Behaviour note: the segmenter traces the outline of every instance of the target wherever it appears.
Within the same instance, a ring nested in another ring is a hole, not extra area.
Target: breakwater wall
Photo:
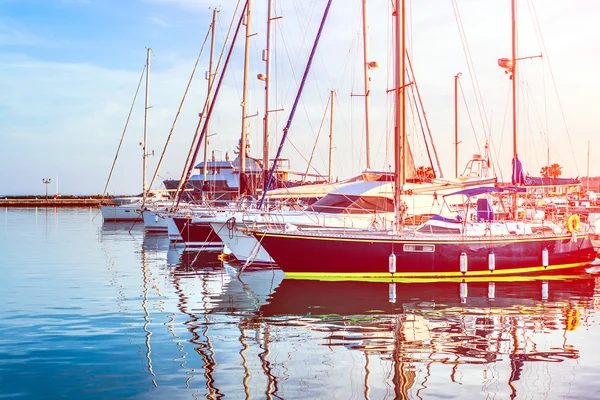
[[[0,197],[0,208],[5,207],[30,208],[43,207],[99,207],[102,205],[114,205],[114,202],[110,199],[105,199],[85,197],[67,198],[22,198]]]

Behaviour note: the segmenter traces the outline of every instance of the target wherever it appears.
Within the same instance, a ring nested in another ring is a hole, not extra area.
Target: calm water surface
[[[435,283],[318,282],[287,280],[279,270],[246,270],[240,273],[238,265],[219,262],[218,254],[170,249],[166,235],[145,234],[142,227],[124,223],[103,223],[97,209],[0,209],[1,290],[0,323],[0,398],[23,399],[59,398],[92,399],[120,398],[343,399],[446,399],[451,398],[522,399],[600,398],[600,331],[598,279],[592,275],[577,279],[523,282]]]

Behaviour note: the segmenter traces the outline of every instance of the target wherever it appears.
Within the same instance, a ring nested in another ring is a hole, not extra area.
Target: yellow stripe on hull
[[[366,273],[362,272],[352,273],[287,272],[285,277],[291,279],[314,280],[325,280],[329,281],[342,280],[360,280],[376,282],[378,281],[395,282],[429,282],[437,280],[444,281],[470,281],[474,282],[491,281],[521,281],[547,279],[547,280],[564,279],[569,277],[557,275],[549,275],[543,278],[538,275],[523,276],[523,274],[532,274],[544,272],[563,270],[571,270],[589,265],[588,262],[570,264],[543,266],[524,268],[515,268],[498,271],[470,271],[463,275],[460,271],[452,272],[446,272],[398,273],[392,274],[388,272],[374,273]]]

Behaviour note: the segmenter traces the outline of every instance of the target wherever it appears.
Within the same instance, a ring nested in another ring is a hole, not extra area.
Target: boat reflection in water
[[[270,343],[271,364],[279,367],[269,370],[276,381],[300,381],[296,367],[306,366],[300,374],[320,378],[302,380],[303,397],[309,398],[323,387],[339,390],[350,395],[359,391],[367,398],[419,398],[424,397],[472,395],[476,389],[501,398],[515,397],[520,387],[535,379],[546,394],[572,390],[559,383],[563,372],[573,373],[574,360],[579,358],[579,350],[567,342],[569,331],[576,330],[589,309],[593,307],[595,281],[591,276],[560,280],[549,280],[478,282],[391,282],[283,280],[268,303],[260,308],[260,318],[276,332]],[[283,343],[282,337],[293,337],[294,341]],[[567,360],[569,365],[553,366]]]
[[[256,317],[256,313],[283,278],[283,271],[263,269],[240,276],[236,268],[219,259],[220,252],[212,252],[194,250],[179,252],[179,260],[171,270],[170,275],[177,301],[176,307],[179,312],[174,318],[178,325],[186,327],[189,335],[178,334],[177,338],[181,353],[182,367],[186,368],[186,388],[197,389],[202,385],[206,385],[206,398],[218,398],[224,395],[240,392],[240,382],[247,398],[260,398],[261,391],[256,392],[250,388],[250,369],[251,361],[247,361],[250,339],[245,339],[247,331],[246,320]],[[187,347],[183,339],[187,335],[187,341],[193,345],[193,352]],[[259,359],[258,352],[254,350],[253,359]],[[257,376],[254,381],[263,381],[264,377]],[[238,373],[243,367],[244,373]],[[182,315],[185,321],[179,320]],[[240,355],[244,361],[239,361]]]
[[[166,384],[183,385],[199,397],[270,398],[400,398],[473,397],[474,392],[501,399],[535,394],[541,397],[585,397],[592,383],[586,384],[585,355],[591,351],[587,341],[594,337],[595,289],[595,278],[590,275],[564,277],[554,276],[514,280],[370,281],[328,281],[287,279],[279,269],[244,269],[220,260],[218,252],[171,250],[166,257],[175,261],[164,268],[157,259],[155,273],[165,273],[165,280],[154,279],[155,284],[162,282],[160,306],[167,314],[154,316],[169,320],[154,324],[153,340],[164,338],[152,346],[153,362],[150,378],[158,383],[158,390]],[[172,359],[177,368],[164,375],[170,363]],[[174,356],[172,344],[176,344],[178,355]]]
[[[194,250],[179,251],[175,249],[169,249],[175,253],[171,253],[170,259],[175,260],[175,254],[179,256],[173,271],[174,282],[181,284],[184,278],[202,278],[203,285],[212,284],[212,288],[206,291],[205,295],[211,297],[211,302],[203,304],[207,307],[202,312],[226,315],[233,313],[240,315],[254,316],[261,306],[267,303],[268,299],[284,277],[284,273],[277,268],[249,267],[241,274],[239,264],[232,264],[221,260],[222,253],[218,251]],[[198,285],[198,282],[189,282],[189,284]]]

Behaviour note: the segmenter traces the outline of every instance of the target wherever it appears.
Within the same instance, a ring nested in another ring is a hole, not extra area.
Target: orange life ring
[[[574,231],[579,231],[580,227],[580,217],[576,214],[572,214],[574,215],[569,216],[567,220],[567,230],[571,233]]]

